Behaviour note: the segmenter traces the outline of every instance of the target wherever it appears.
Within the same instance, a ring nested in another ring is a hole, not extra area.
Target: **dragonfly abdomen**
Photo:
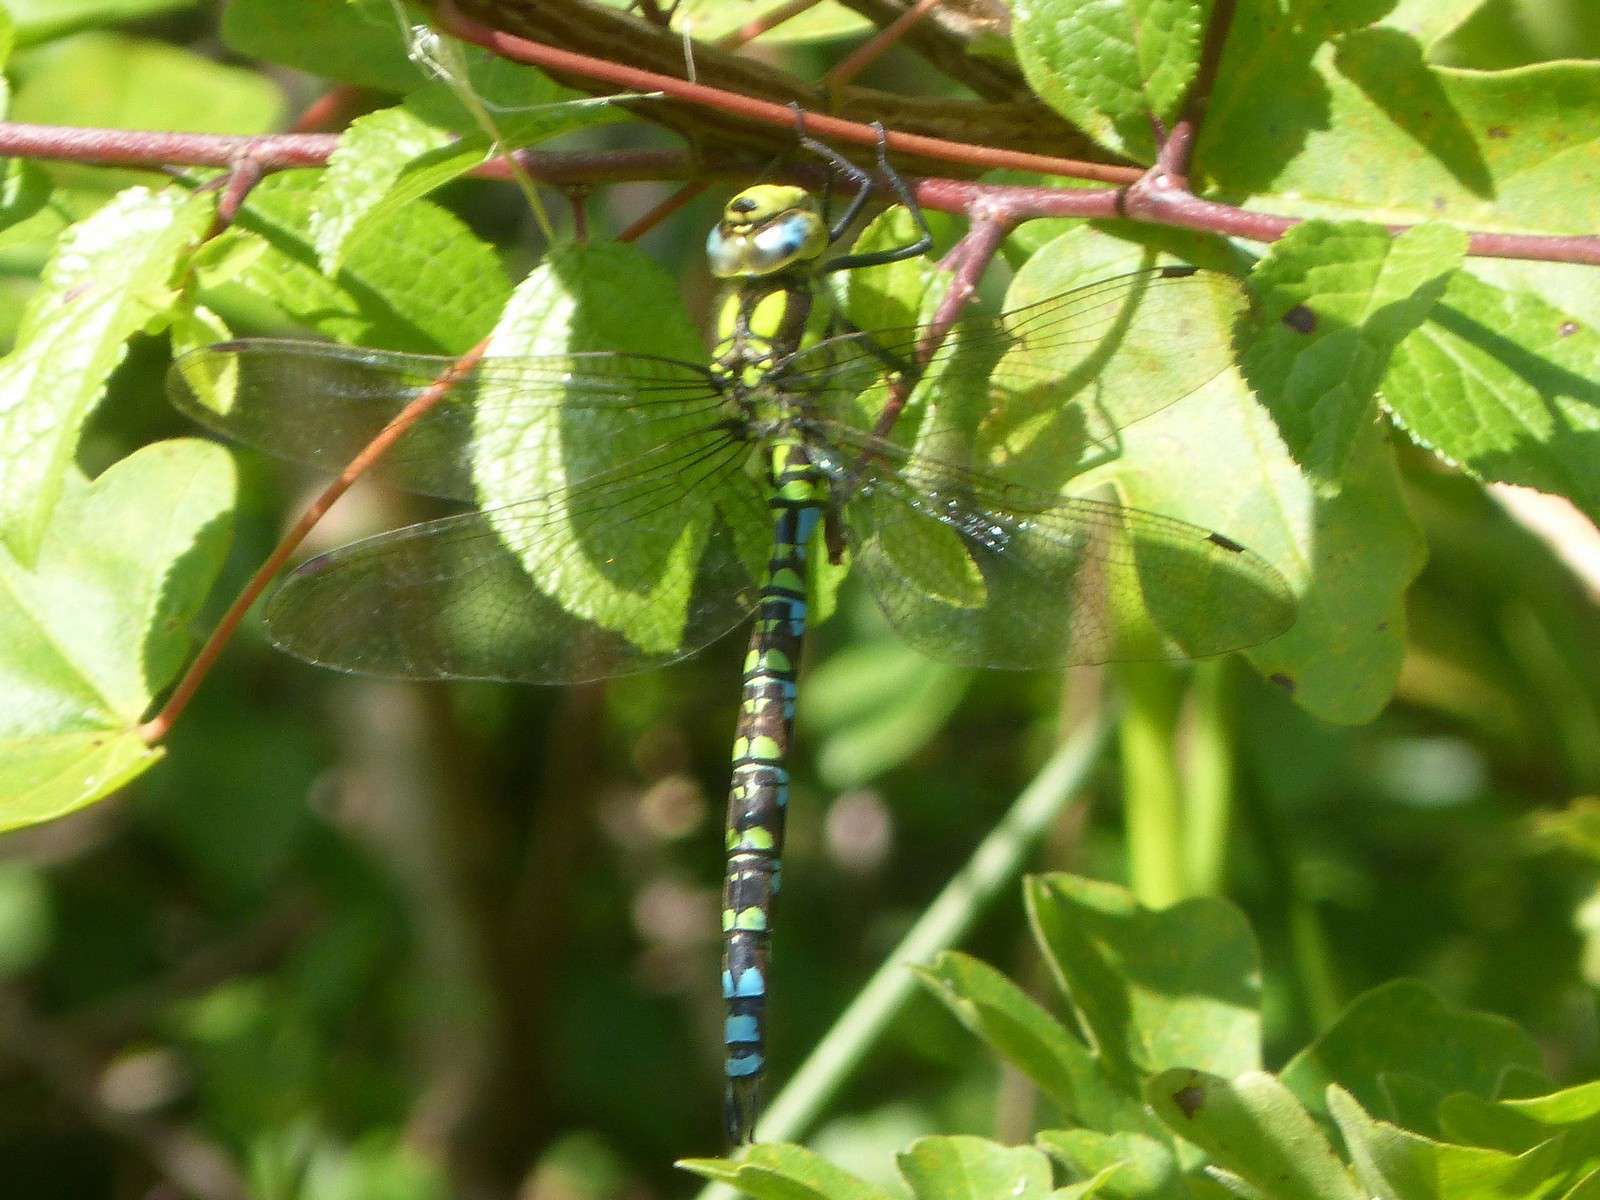
[[[765,1064],[766,1001],[773,902],[779,887],[780,863],[789,787],[787,762],[792,732],[798,663],[806,622],[806,548],[822,511],[826,484],[798,441],[783,439],[771,446],[773,545],[761,589],[758,614],[744,666],[727,821],[723,919],[724,946],[722,984],[726,1005],[726,1118],[729,1137],[736,1144],[752,1140]]]

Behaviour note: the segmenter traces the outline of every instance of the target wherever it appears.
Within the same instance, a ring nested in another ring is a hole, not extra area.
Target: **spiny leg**
[[[792,731],[798,661],[806,620],[806,548],[821,513],[819,475],[797,443],[773,446],[773,491],[774,543],[762,589],[759,613],[744,666],[741,707],[735,739],[727,824],[727,853],[723,914],[724,946],[722,984],[726,1005],[725,1038],[727,1043],[725,1113],[728,1137],[736,1145],[753,1140],[765,1063],[765,1024],[772,910],[780,879],[780,863],[789,779],[786,766]]]
[[[932,247],[933,238],[924,214],[909,186],[887,159],[887,133],[881,122],[873,121],[872,126],[877,136],[876,156],[879,172],[911,216],[919,231],[918,239],[908,245],[887,250],[842,256],[823,264],[820,270],[827,273],[906,260],[924,254]],[[826,145],[806,133],[804,111],[796,104],[790,104],[795,113],[797,133],[801,147],[823,158],[835,172],[856,184],[857,191],[841,217],[831,225],[829,233],[830,245],[838,242],[861,213],[876,187],[875,178]],[[826,183],[831,188],[831,175]]]

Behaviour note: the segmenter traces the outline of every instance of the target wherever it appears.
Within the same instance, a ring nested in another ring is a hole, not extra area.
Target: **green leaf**
[[[1303,216],[1413,224],[1435,221],[1498,232],[1583,234],[1600,226],[1600,190],[1572,185],[1600,171],[1600,144],[1574,115],[1594,111],[1600,103],[1600,63],[1569,61],[1495,73],[1426,65],[1415,41],[1398,30],[1370,25],[1394,6],[1387,0],[1350,0],[1307,6],[1288,19],[1279,0],[1239,0],[1195,152],[1197,182],[1234,201],[1250,199],[1266,210]]]
[[[726,1183],[755,1200],[895,1200],[890,1193],[832,1165],[816,1154],[799,1146],[778,1143],[753,1145],[747,1148],[739,1159],[681,1159],[675,1165],[711,1180]]]
[[[30,567],[0,548],[0,828],[13,828],[63,815],[110,793],[160,757],[133,729],[155,695],[174,677],[189,649],[187,627],[215,577],[227,545],[235,479],[231,459],[221,447],[196,439],[152,444],[110,468],[91,484],[71,471]]]
[[[330,278],[319,271],[309,226],[318,172],[292,171],[273,175],[254,191],[234,227],[207,246],[201,280],[207,302],[223,312],[221,286],[241,287],[277,305],[291,318],[339,341],[399,350],[463,352],[488,334],[511,289],[495,251],[452,214],[426,201],[408,205],[389,220],[359,232],[347,247],[343,267]]]
[[[567,131],[620,119],[620,111],[557,86],[542,73],[498,59],[483,60],[481,55],[470,60],[473,66],[465,85],[472,87],[490,114],[498,135],[492,142],[443,81],[414,92],[400,107],[381,110],[358,118],[345,131],[318,186],[313,213],[313,229],[320,260],[330,272],[337,266],[352,234],[380,223],[398,210],[479,166],[492,154],[518,149]]]
[[[830,788],[855,788],[888,772],[922,750],[943,729],[967,691],[973,672],[932,661],[895,639],[876,639],[847,646],[808,670],[808,686],[800,691],[797,714],[808,743],[814,746],[818,775]]]
[[[14,24],[17,41],[25,46],[61,36],[78,29],[147,17],[155,14],[197,8],[197,0],[4,0]],[[6,56],[0,52],[0,64]]]
[[[16,41],[16,30],[14,17],[5,5],[0,5],[0,68],[4,67],[8,61]],[[4,116],[4,80],[0,80],[0,116]]]
[[[1344,1088],[1366,1110],[1382,1113],[1390,1111],[1380,1085],[1380,1073],[1404,1072],[1448,1090],[1494,1097],[1502,1074],[1514,1067],[1537,1069],[1541,1058],[1537,1047],[1517,1025],[1499,1016],[1448,1007],[1426,984],[1412,980],[1397,980],[1366,992],[1351,1003],[1334,1024],[1284,1066],[1280,1079],[1313,1113],[1323,1113],[1323,1094],[1331,1083]]]
[[[1299,706],[1325,720],[1351,724],[1370,720],[1387,702],[1398,676],[1404,645],[1405,591],[1423,565],[1424,545],[1402,499],[1391,447],[1375,423],[1366,424],[1349,452],[1341,491],[1331,496],[1318,491],[1293,460],[1276,427],[1235,368],[1230,368],[1168,407],[1121,429],[1107,461],[1072,480],[1071,491],[1086,495],[1109,481],[1130,506],[1170,515],[1219,532],[1265,557],[1287,579],[1297,596],[1297,619],[1288,633],[1245,652],[1257,670],[1291,693]],[[1087,231],[1072,252],[1091,260],[1106,258]],[[1161,387],[1172,395],[1172,380],[1193,366],[1168,366]],[[1223,352],[1219,345],[1197,342],[1205,356]],[[1131,395],[1137,361],[1130,359],[1126,371]],[[1059,456],[1070,454],[1070,443],[1057,437]],[[1147,353],[1159,356],[1161,344],[1154,340]]]
[[[1292,454],[1320,484],[1336,488],[1373,413],[1373,397],[1395,347],[1423,321],[1461,262],[1467,243],[1461,232],[1437,225],[1423,225],[1394,238],[1376,226],[1309,221],[1289,231],[1257,266],[1250,279],[1261,306],[1262,329],[1241,360],[1246,378],[1271,411]]]
[[[910,259],[842,271],[845,296],[843,311],[857,329],[879,330],[903,328],[927,319],[926,303],[938,270],[926,255]],[[914,243],[920,234],[909,212],[898,204],[878,215],[863,231],[850,250],[854,255],[897,249]]]
[[[237,53],[286,65],[332,80],[394,92],[408,92],[426,81],[426,77],[408,56],[408,30],[401,29],[394,6],[387,0],[259,0],[232,0],[223,10],[221,32],[224,43]]]
[[[160,324],[179,298],[173,282],[186,253],[203,238],[213,213],[213,197],[132,188],[63,235],[24,314],[13,350],[0,365],[0,535],[23,561],[31,560],[71,463],[82,424],[103,393],[107,377],[124,356],[126,340],[134,333]]]
[[[1444,1098],[1438,1109],[1438,1122],[1443,1134],[1453,1141],[1496,1149],[1514,1154],[1528,1151],[1556,1136],[1562,1137],[1563,1163],[1578,1163],[1576,1170],[1586,1175],[1600,1173],[1600,1082],[1591,1082],[1546,1095],[1520,1100],[1494,1101],[1467,1093],[1456,1093]]]
[[[688,615],[695,570],[719,513],[714,495],[700,494],[621,523],[594,515],[558,512],[523,565],[538,587],[570,613],[617,632],[648,652],[675,647]],[[633,245],[612,243],[567,249],[531,273],[516,290],[491,338],[489,354],[555,354],[607,349],[697,361],[705,354],[678,298],[672,279]],[[560,406],[525,406],[511,396],[500,403],[482,403],[475,416],[481,453],[476,465],[481,504],[492,524],[503,507],[532,496],[553,495],[617,462],[627,462],[704,425],[696,412],[642,422],[633,411],[592,409],[570,414]]]
[[[1199,897],[1158,912],[1141,907],[1126,888],[1059,873],[1029,879],[1026,894],[1033,932],[1095,1049],[1114,1076],[1126,1081],[1174,1066],[1195,1066],[1231,1075],[1260,1066],[1259,957],[1253,934],[1241,913],[1227,901]]]
[[[1561,59],[1592,59],[1600,57],[1600,10],[1586,0],[1480,0],[1468,6],[1467,0],[1454,0],[1455,9],[1469,8],[1474,11],[1456,24],[1433,50],[1433,57],[1452,65],[1487,70],[1503,70]],[[1409,0],[1413,7],[1422,0]]]
[[[916,969],[920,981],[950,1009],[964,1025],[1033,1082],[1074,1123],[1095,1131],[1149,1133],[1153,1129],[1137,1091],[1108,1077],[1098,1055],[1001,973],[970,956],[949,952],[940,955],[929,967]],[[1105,1163],[1097,1161],[1091,1169],[1096,1170]]]
[[[1149,161],[1154,155],[1153,119],[1170,125],[1197,71],[1202,38],[1211,10],[1210,0],[1018,0],[1013,7],[1013,37],[1020,63],[1031,86],[1052,107],[1107,148],[1135,159]]]
[[[1083,1196],[1103,1196],[1116,1200],[1193,1200],[1185,1186],[1172,1147],[1152,1137],[1137,1133],[1102,1133],[1088,1129],[1042,1131],[1035,1139],[1037,1145],[1086,1181]]]
[[[16,234],[17,227],[43,209],[50,197],[50,185],[48,177],[37,166],[23,159],[13,158],[0,161],[0,247],[4,247]]]
[[[1561,1195],[1581,1179],[1574,1164],[1566,1160],[1562,1139],[1552,1139],[1520,1155],[1439,1142],[1370,1117],[1349,1093],[1334,1085],[1328,1089],[1327,1105],[1343,1136],[1361,1186],[1377,1200],[1537,1200]]]
[[[1210,1159],[1276,1200],[1363,1200],[1363,1196],[1314,1121],[1288,1090],[1273,1075],[1253,1070],[1229,1080],[1197,1070],[1175,1069],[1148,1078],[1143,1093],[1158,1117],[1175,1133],[1205,1151]]]
[[[1010,1200],[1044,1200],[1051,1188],[1051,1169],[1045,1155],[1030,1147],[1006,1147],[981,1138],[965,1136],[923,1137],[895,1157],[898,1167],[916,1200],[990,1200],[995,1197],[1006,1197]]]
[[[1483,6],[1487,0],[1398,0],[1394,8],[1382,18],[1382,24],[1407,34],[1423,47],[1427,47],[1447,35],[1469,17],[1473,11]]]
[[[762,34],[758,44],[764,46],[831,40],[858,35],[873,30],[871,22],[832,0],[822,3]],[[674,27],[701,41],[714,42],[747,26],[757,14],[752,13],[746,0],[682,0],[672,10]],[[629,9],[632,0],[604,0],[611,7]]]
[[[271,131],[282,122],[285,97],[276,85],[254,72],[218,64],[191,52],[164,43],[109,33],[81,35],[29,55],[9,114],[12,120],[115,128],[249,134]]]
[[[1185,288],[1138,287],[1098,316],[1092,334],[1046,348],[1022,343],[1002,357],[992,373],[986,412],[976,438],[978,465],[1007,479],[1057,492],[1085,466],[1115,458],[1123,434],[1180,397],[1191,395],[1235,359],[1234,340],[1247,313],[1248,297],[1235,279],[1209,272]],[[1007,291],[1006,308],[1020,308],[1074,289],[1160,264],[1150,254],[1081,225],[1046,245],[1023,266]]]
[[[1389,408],[1414,439],[1484,480],[1523,484],[1565,496],[1600,521],[1600,473],[1595,470],[1600,426],[1600,332],[1534,294],[1497,288],[1465,272],[1456,275],[1427,323],[1398,348],[1382,386]]]

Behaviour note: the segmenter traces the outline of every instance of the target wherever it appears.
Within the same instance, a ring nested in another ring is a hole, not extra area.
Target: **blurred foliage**
[[[325,676],[272,653],[252,619],[150,768],[107,801],[0,841],[0,1195],[43,1199],[228,1193],[226,1175],[268,1200],[644,1197],[683,1191],[673,1159],[719,1149],[718,824],[743,646],[734,639],[656,673],[566,690],[378,683]],[[1048,1194],[1055,1164],[1114,1197],[1124,1170],[1171,1178],[1173,1104],[1218,1097],[1217,1127],[1193,1131],[1208,1159],[1275,1196],[1226,1123],[1269,1110],[1276,1128],[1407,1162],[1443,1143],[1521,1155],[1570,1117],[1545,1111],[1600,1071],[1600,627],[1593,596],[1475,480],[1511,466],[1594,503],[1593,394],[1574,388],[1546,412],[1537,371],[1495,384],[1532,390],[1473,422],[1438,419],[1482,396],[1439,368],[1462,344],[1432,324],[1399,360],[1417,383],[1389,447],[1341,441],[1368,403],[1307,370],[1274,381],[1329,419],[1305,443],[1394,469],[1340,501],[1383,514],[1383,572],[1356,546],[1330,584],[1380,576],[1389,596],[1428,558],[1359,664],[1327,633],[1326,673],[1370,687],[1333,692],[1359,726],[1329,724],[1243,662],[1173,669],[1167,679],[1186,785],[1218,760],[1216,876],[1255,930],[1216,900],[1173,946],[1250,946],[1261,967],[1207,977],[1236,995],[1227,1055],[1204,1019],[1133,1005],[1158,1033],[1196,1037],[1160,1059],[1124,1054],[1101,1109],[1021,1150],[956,1137],[918,1143],[898,1161],[919,1196],[961,1173]],[[0,160],[0,338],[54,367],[48,391],[73,409],[33,425],[63,438],[62,492],[81,503],[139,448],[194,433],[161,399],[170,341],[299,328],[368,344],[458,350],[482,334],[544,242],[513,188],[463,179],[440,134],[473,128],[411,61],[387,3],[270,0],[0,0],[1,101],[13,119],[239,132],[270,131],[336,82],[370,87],[351,135],[372,174],[287,173],[254,197],[255,219],[196,249],[208,202],[161,199],[159,174]],[[1064,717],[1099,693],[1098,674],[963,673],[916,658],[851,582],[809,649],[785,876],[773,1074],[784,1079],[1044,759]],[[1592,139],[1595,63],[1600,40],[1590,0],[1375,0],[1314,7],[1328,20],[1274,40],[1278,78],[1229,62],[1199,163],[1234,190],[1300,216],[1498,223],[1497,197],[1530,229],[1596,202],[1592,175],[1528,176],[1445,118],[1526,118],[1530,140]],[[773,1148],[776,1170],[839,1171],[895,1187],[895,1155],[921,1134],[1029,1137],[1071,1113],[1060,1080],[985,1033],[1033,1084],[973,1048],[974,996],[1073,981],[1060,944],[1030,942],[1020,902],[987,918],[872,1053],[811,1141],[836,1167]],[[125,731],[169,681],[186,631],[207,629],[310,493],[302,473],[242,451],[227,557],[209,520],[144,555],[96,562],[116,620],[152,622],[150,640],[114,639],[123,687],[71,709],[83,732]],[[1128,880],[1124,771],[1108,761],[1041,864],[1096,879]],[[115,271],[93,347],[67,359],[30,352],[49,320],[24,304],[80,288],[82,263]],[[641,242],[701,310],[710,291],[698,251],[720,198],[715,187]],[[559,146],[602,149],[665,144],[665,135],[603,109],[526,115],[519,142],[583,126]],[[1592,323],[1600,309],[1586,268],[1473,263],[1477,285],[1529,286]],[[1240,441],[1130,485],[1154,507],[1215,503]],[[335,545],[419,512],[375,488],[348,497],[317,535]],[[590,228],[620,230],[671,189],[627,184],[588,197]],[[1373,305],[1323,357],[1382,352],[1407,331]],[[1497,311],[1481,292],[1454,294],[1463,313],[1508,337],[1542,321],[1546,308]],[[903,49],[873,68],[875,85],[920,94],[944,86]],[[796,74],[815,79],[860,37],[767,51]],[[1390,1039],[1377,1063],[1324,1051],[1365,1013]],[[1022,60],[1031,77],[1085,57],[1034,25]],[[1147,138],[1118,93],[1095,109],[1114,146]],[[1490,1051],[1421,1045],[1441,1024],[1493,1029]],[[161,507],[205,467],[185,459],[136,492]],[[146,764],[118,762],[54,809],[82,806]],[[1204,418],[1259,432],[1266,418],[1221,396]],[[1169,916],[1103,904],[1149,927],[1127,954],[1162,945]],[[1147,1142],[1117,1141],[1091,1117],[1131,1112]],[[1303,234],[1312,266],[1347,229],[1330,222]],[[1403,64],[1429,87],[1399,101],[1380,85]],[[1077,1029],[1110,1044],[1078,984]],[[812,33],[840,35],[854,20],[824,8]],[[1276,11],[1241,0],[1243,38]],[[1383,251],[1366,244],[1363,277],[1385,278]],[[29,542],[49,541],[48,512],[28,513]],[[6,560],[7,579],[41,580],[37,563]],[[1027,228],[1007,250],[1023,256],[1047,241]],[[1537,1195],[1556,1170],[1494,1195]],[[1441,1139],[1420,1148],[1373,1118]],[[312,225],[319,196],[348,221]],[[1432,98],[1440,124],[1402,120]],[[87,259],[56,255],[69,226]],[[0,489],[10,514],[38,496]],[[1481,1054],[1497,1079],[1464,1078]]]

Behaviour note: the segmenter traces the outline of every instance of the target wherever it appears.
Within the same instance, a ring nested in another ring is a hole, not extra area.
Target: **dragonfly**
[[[169,390],[178,406],[212,429],[286,458],[337,470],[418,395],[454,368],[454,386],[391,450],[384,469],[401,488],[466,503],[466,510],[367,538],[309,559],[290,574],[267,604],[269,637],[293,656],[340,671],[419,679],[492,679],[564,685],[660,666],[695,652],[754,617],[742,674],[725,834],[721,980],[725,1006],[725,1126],[734,1145],[753,1140],[765,1070],[774,900],[779,888],[798,668],[818,566],[843,564],[864,579],[894,630],[925,654],[963,665],[1020,669],[1126,660],[1215,656],[1270,640],[1294,622],[1294,596],[1268,561],[1220,531],[1042,484],[1024,446],[989,429],[997,397],[1028,407],[1034,423],[1067,419],[1104,432],[1160,409],[1217,375],[1229,355],[1198,331],[1197,314],[1243,310],[1243,290],[1231,276],[1192,268],[1151,268],[1086,285],[987,319],[969,319],[940,342],[927,325],[863,331],[840,320],[828,277],[923,255],[933,240],[914,198],[886,160],[880,140],[878,166],[920,235],[890,250],[841,252],[875,179],[823,147],[817,150],[860,185],[842,217],[829,220],[826,200],[798,187],[760,183],[731,197],[706,242],[711,272],[725,284],[705,362],[620,351],[485,357],[463,368],[444,358],[293,339],[240,339],[193,350],[173,363]],[[546,431],[519,461],[493,439],[523,422]],[[1180,366],[1152,392],[1142,356],[1153,352]]]

